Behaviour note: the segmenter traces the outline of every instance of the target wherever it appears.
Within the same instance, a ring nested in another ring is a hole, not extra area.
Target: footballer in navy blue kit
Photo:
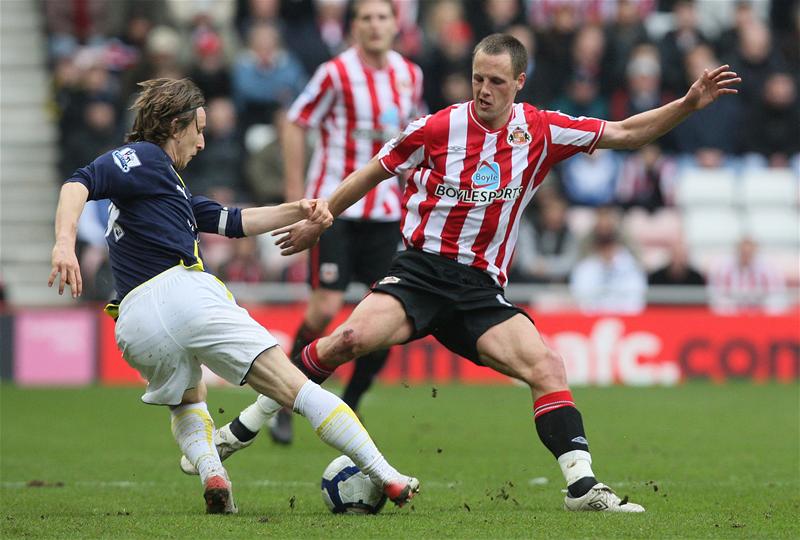
[[[105,154],[73,174],[62,187],[56,217],[56,235],[49,286],[57,282],[60,295],[69,284],[73,298],[81,295],[82,283],[75,248],[77,222],[87,200],[111,199],[106,235],[117,296],[105,310],[116,319],[115,338],[125,360],[148,381],[142,402],[170,407],[172,432],[185,458],[201,476],[207,513],[236,513],[230,479],[221,461],[245,445],[228,427],[215,430],[205,402],[207,390],[202,380],[202,364],[233,385],[248,383],[262,396],[243,413],[243,425],[262,425],[283,405],[306,417],[322,440],[350,457],[393,502],[402,506],[419,490],[418,480],[401,474],[387,462],[353,412],[342,400],[308,379],[289,361],[273,336],[237,304],[225,285],[204,268],[198,240],[199,232],[215,233],[234,238],[255,235],[306,220],[326,229],[333,222],[325,200],[305,200],[268,207],[242,209],[225,207],[205,197],[194,196],[179,173],[204,146],[205,111],[203,95],[191,80],[157,79],[140,83],[142,90],[133,106],[135,120],[127,144]]]

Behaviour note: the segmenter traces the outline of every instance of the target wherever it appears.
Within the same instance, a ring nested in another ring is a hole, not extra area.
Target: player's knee
[[[543,352],[539,354],[521,370],[521,378],[532,388],[542,391],[549,391],[553,389],[560,389],[566,387],[567,383],[565,365],[562,357],[556,352],[548,347]]]

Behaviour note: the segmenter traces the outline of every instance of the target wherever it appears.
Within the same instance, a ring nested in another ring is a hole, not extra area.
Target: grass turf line
[[[408,537],[423,538],[500,538],[523,537],[574,538],[707,538],[800,537],[800,426],[797,385],[689,384],[675,388],[580,388],[573,391],[583,415],[598,477],[649,510],[643,516],[574,514],[561,510],[563,482],[557,466],[534,434],[529,393],[520,387],[441,386],[434,395],[430,386],[377,388],[365,398],[361,411],[373,436],[394,466],[421,479],[423,491],[410,509],[388,507],[379,516],[333,516],[324,507],[317,487],[322,470],[337,453],[318,441],[302,418],[296,417],[296,442],[291,448],[276,447],[262,434],[253,447],[227,461],[241,512],[238,516],[205,516],[198,478],[182,475],[177,467],[178,451],[169,431],[167,410],[138,403],[139,389],[0,389],[0,537],[242,538],[259,536],[338,538]],[[250,391],[211,388],[209,406],[218,424],[229,420],[254,397]]]

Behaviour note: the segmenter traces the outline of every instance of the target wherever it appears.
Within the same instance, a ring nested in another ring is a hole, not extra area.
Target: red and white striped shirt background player
[[[552,166],[580,151],[592,153],[602,134],[606,122],[592,118],[574,118],[559,112],[541,111],[526,103],[514,104],[508,123],[498,130],[491,131],[480,124],[471,101],[455,105],[412,122],[402,134],[385,145],[378,156],[387,172],[398,174],[414,169],[408,180],[403,198],[402,234],[406,245],[446,257],[487,272],[502,286],[506,285],[508,268],[515,246],[522,212]]]
[[[288,113],[289,120],[305,128],[319,128],[320,139],[314,151],[307,175],[306,194],[308,198],[329,197],[342,181],[351,173],[368,162],[390,138],[396,136],[409,121],[422,113],[422,72],[420,68],[395,51],[389,51],[387,66],[379,70],[371,67],[362,62],[355,48],[350,48],[319,67],[301,94],[292,105]],[[362,199],[341,214],[343,218],[382,221],[398,221],[400,217],[400,190],[398,181],[385,181],[372,190]]]

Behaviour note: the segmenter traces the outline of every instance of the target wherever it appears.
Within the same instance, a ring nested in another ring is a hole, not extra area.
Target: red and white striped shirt
[[[472,101],[455,105],[412,122],[400,136],[387,143],[379,154],[381,163],[389,173],[398,174],[414,169],[405,187],[401,228],[406,245],[446,257],[487,272],[502,286],[506,285],[508,267],[516,243],[522,211],[552,166],[580,151],[592,152],[603,133],[605,122],[594,118],[574,118],[558,112],[541,111],[526,103],[515,104],[508,122],[499,130],[489,130],[479,122]]]
[[[366,65],[359,56],[357,49],[350,48],[331,60],[321,65],[288,112],[289,120],[305,128],[319,128],[320,138],[313,155],[307,176],[306,198],[329,197],[343,180],[356,169],[366,164],[381,148],[385,142],[399,133],[403,126],[421,113],[422,73],[421,68],[394,51],[389,51],[387,66],[379,70]],[[381,183],[362,199],[341,214],[342,218],[382,221],[396,221],[400,219],[400,191],[398,181]]]

